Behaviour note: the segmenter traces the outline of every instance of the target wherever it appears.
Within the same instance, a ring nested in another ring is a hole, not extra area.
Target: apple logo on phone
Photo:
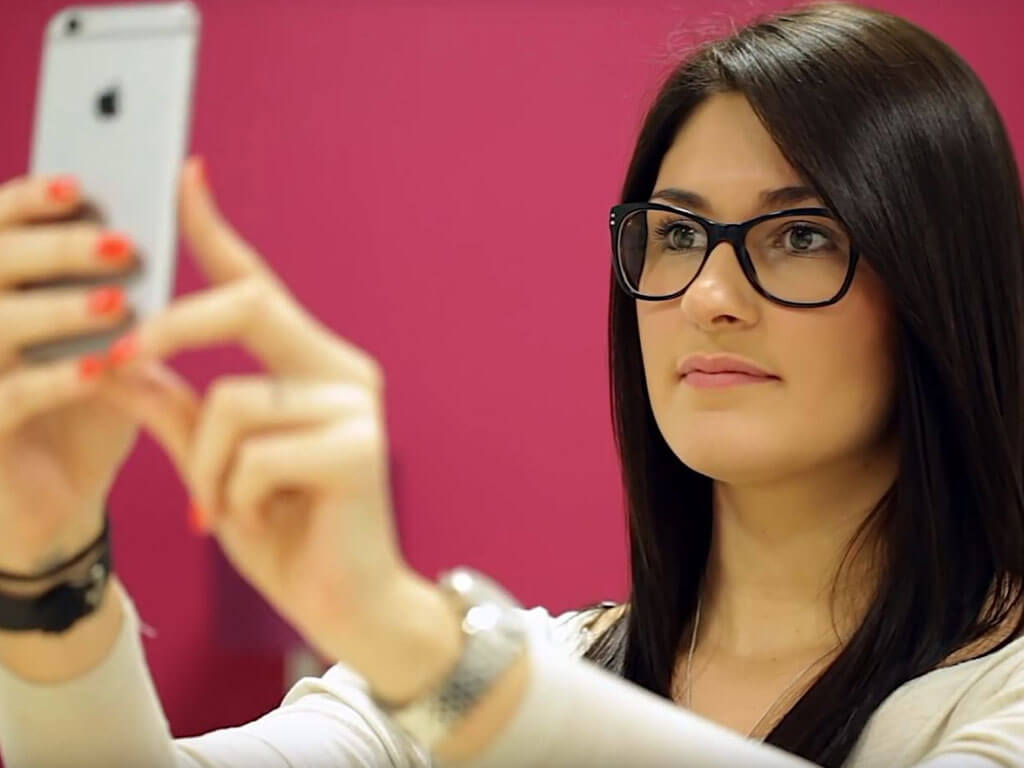
[[[119,85],[113,85],[102,91],[98,96],[96,102],[96,109],[99,116],[103,119],[109,119],[117,116],[119,108]]]

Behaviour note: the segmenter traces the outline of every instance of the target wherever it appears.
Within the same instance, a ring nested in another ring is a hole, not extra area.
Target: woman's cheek
[[[847,354],[828,355],[830,364],[827,374],[818,378],[814,393],[807,395],[807,418],[816,423],[818,450],[824,455],[836,456],[864,450],[879,438],[887,424],[893,401],[890,366],[872,354],[857,354],[857,344],[847,345]]]

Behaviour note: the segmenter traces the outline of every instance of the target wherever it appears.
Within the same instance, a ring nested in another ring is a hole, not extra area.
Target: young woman
[[[180,300],[99,359],[27,369],[17,363],[17,348],[33,340],[117,319],[89,319],[86,297],[38,298],[2,293],[0,567],[4,594],[32,595],[88,561],[71,558],[102,528],[103,498],[140,422],[164,444],[233,564],[322,652],[341,661],[322,678],[299,682],[277,709],[255,722],[192,738],[172,740],[146,672],[133,605],[115,578],[94,610],[61,632],[0,631],[0,748],[8,765],[286,766],[291,765],[532,765],[1011,766],[1024,762],[1024,644],[1020,606],[1024,559],[1022,322],[1024,217],[1018,171],[1000,118],[979,80],[953,51],[920,29],[892,15],[848,5],[825,5],[768,17],[698,50],[671,74],[647,115],[611,225],[610,353],[616,431],[630,505],[632,584],[628,603],[551,617],[544,609],[465,615],[481,628],[490,614],[526,620],[525,651],[460,691],[471,703],[425,747],[397,712],[449,682],[478,647],[441,589],[415,575],[402,559],[390,518],[378,365],[312,319],[218,214],[195,161],[184,169],[181,202],[183,228],[215,288]],[[70,211],[81,192],[29,177],[0,187],[1,284],[88,267],[102,233],[45,219]],[[274,376],[221,380],[203,401],[158,361],[178,349],[232,339],[249,347]]]

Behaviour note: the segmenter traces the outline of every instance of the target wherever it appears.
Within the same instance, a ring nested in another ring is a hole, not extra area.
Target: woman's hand
[[[129,239],[83,220],[67,220],[83,201],[83,194],[68,177],[19,177],[0,184],[0,570],[30,575],[66,558],[95,537],[102,526],[103,504],[117,471],[129,453],[138,431],[131,417],[108,406],[97,396],[103,361],[99,356],[32,365],[22,359],[22,349],[33,344],[120,325],[130,310],[116,286],[104,288],[27,288],[33,284],[74,276],[115,278],[135,264],[134,247]]]
[[[216,536],[232,564],[322,655],[347,661],[366,675],[385,696],[397,697],[418,689],[411,671],[403,675],[400,661],[387,653],[426,652],[425,680],[436,676],[454,656],[458,638],[453,615],[438,591],[408,568],[400,553],[392,518],[387,442],[382,403],[383,375],[375,359],[329,332],[298,304],[254,250],[234,232],[217,211],[197,161],[190,161],[183,171],[179,212],[186,239],[214,288],[182,298],[142,324],[116,347],[115,357],[125,362],[104,384],[104,397],[139,421],[164,446],[195,501],[202,524]],[[263,363],[271,374],[218,379],[202,400],[183,379],[153,362],[183,348],[238,342]]]

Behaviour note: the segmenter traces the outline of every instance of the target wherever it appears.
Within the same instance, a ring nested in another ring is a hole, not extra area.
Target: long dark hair
[[[871,714],[896,687],[937,667],[949,654],[1005,625],[1019,605],[1024,564],[1022,301],[1024,294],[1024,221],[1019,174],[1003,123],[979,78],[951,48],[917,26],[888,13],[844,3],[811,5],[758,19],[727,37],[701,45],[670,74],[646,115],[622,189],[621,201],[648,200],[664,155],[693,108],[714,92],[742,92],[786,157],[844,223],[861,253],[883,280],[896,312],[898,335],[896,427],[901,441],[900,474],[850,543],[874,541],[882,572],[874,599],[858,629],[838,656],[771,731],[764,741],[828,767],[846,760]],[[666,699],[685,629],[690,625],[709,551],[712,513],[711,480],[679,462],[657,428],[646,392],[635,305],[610,279],[609,352],[612,415],[628,505],[631,581],[628,608],[588,649],[585,656]],[[1000,648],[1024,628],[1019,620]]]

